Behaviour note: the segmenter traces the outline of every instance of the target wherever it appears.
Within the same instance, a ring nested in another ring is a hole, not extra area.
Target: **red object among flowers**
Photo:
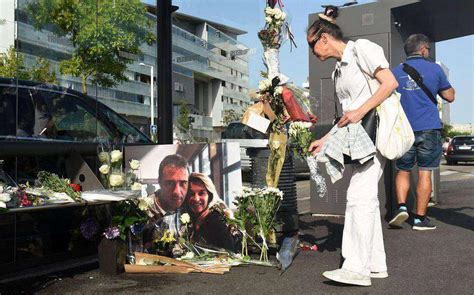
[[[25,191],[21,190],[18,190],[17,193],[17,197],[19,202],[19,206],[22,207],[32,206],[32,201],[28,199],[28,197]]]
[[[69,184],[69,185],[75,192],[79,192],[83,190],[82,189],[81,185],[77,184]]]
[[[287,87],[283,87],[282,96],[283,102],[287,111],[291,118],[291,121],[300,121],[309,122],[311,121],[307,114],[303,111],[301,107],[295,97],[292,90],[288,89]]]

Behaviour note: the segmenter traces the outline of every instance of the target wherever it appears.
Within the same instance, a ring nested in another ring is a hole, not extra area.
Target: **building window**
[[[238,86],[239,92],[242,92],[243,89],[242,86]]]
[[[226,51],[221,49],[221,53],[220,51],[221,56],[226,57],[227,57],[227,52]]]
[[[184,92],[184,85],[182,83],[176,82],[174,84],[174,90],[178,92]]]
[[[233,104],[233,98],[230,98],[230,103]]]
[[[224,87],[226,87],[226,82],[225,81],[221,81],[221,85]]]

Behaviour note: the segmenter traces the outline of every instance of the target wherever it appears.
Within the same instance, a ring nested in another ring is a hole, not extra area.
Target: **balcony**
[[[212,117],[199,115],[195,115],[191,114],[189,117],[194,119],[194,122],[192,122],[192,127],[193,129],[202,130],[212,131],[213,129],[213,121]]]

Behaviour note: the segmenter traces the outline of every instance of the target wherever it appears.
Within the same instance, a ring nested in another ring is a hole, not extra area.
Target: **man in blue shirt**
[[[408,217],[406,202],[410,184],[410,172],[416,162],[419,169],[418,173],[416,214],[413,225],[413,230],[431,230],[436,228],[426,216],[427,208],[432,189],[431,178],[431,171],[439,167],[442,152],[441,133],[442,127],[436,100],[436,95],[449,102],[454,101],[455,93],[441,67],[437,64],[428,60],[430,49],[430,41],[425,35],[415,34],[408,37],[404,45],[404,49],[407,56],[406,65],[401,64],[394,68],[393,72],[399,84],[397,90],[401,95],[401,103],[415,134],[415,142],[409,151],[401,158],[397,160],[396,167],[398,171],[396,177],[396,191],[399,207],[389,224],[393,226],[400,226]],[[413,74],[408,74],[410,67],[415,69],[421,77],[423,86],[412,78]],[[428,90],[432,95],[427,94]]]

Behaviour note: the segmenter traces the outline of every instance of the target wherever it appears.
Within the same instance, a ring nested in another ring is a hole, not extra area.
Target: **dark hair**
[[[319,37],[323,33],[327,33],[333,37],[337,40],[342,40],[344,39],[342,30],[338,25],[318,16],[318,19],[308,28],[307,33],[308,36]],[[339,9],[335,6],[330,5],[325,8],[324,15],[334,20],[339,16]]]
[[[192,174],[191,174],[189,178],[188,182],[191,183],[199,185],[203,185],[205,188],[207,192],[209,198],[208,200],[208,204],[210,203],[213,198],[213,194],[207,187],[203,180],[198,177],[197,177]],[[190,189],[190,185],[189,187],[188,191]]]
[[[159,169],[158,181],[160,181],[162,176],[163,171],[166,166],[171,166],[181,168],[183,168],[187,170],[188,166],[187,160],[182,156],[178,154],[173,154],[165,157],[160,164]]]
[[[408,56],[412,55],[416,53],[420,50],[422,46],[431,44],[427,36],[422,34],[413,34],[408,37],[404,44],[404,50],[407,56]]]

